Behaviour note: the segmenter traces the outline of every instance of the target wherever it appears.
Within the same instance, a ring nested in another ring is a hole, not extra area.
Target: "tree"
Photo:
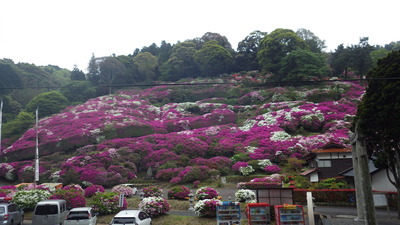
[[[6,88],[15,87],[20,87],[22,84],[22,82],[19,75],[16,70],[15,66],[12,60],[2,59],[4,60],[0,60],[0,81],[1,79],[0,86],[0,95],[11,93],[12,89],[8,89]]]
[[[166,62],[160,67],[161,79],[163,80],[176,81],[182,78],[189,77],[198,77],[198,68],[194,60],[194,55],[196,51],[195,44],[191,42],[183,42],[177,44],[173,47],[171,55],[167,62]]]
[[[309,30],[303,28],[296,30],[296,33],[299,37],[305,41],[309,48],[311,52],[320,53],[322,53],[323,49],[326,48],[324,39],[322,40]]]
[[[35,117],[32,113],[28,113],[28,112],[23,111],[19,113],[18,114],[15,119],[8,122],[4,124],[4,129],[2,129],[2,131],[4,135],[4,137],[8,138],[15,139],[19,138],[27,129],[33,126],[35,121]]]
[[[281,64],[281,68],[279,74],[281,75],[282,81],[286,82],[291,81],[297,81],[318,80],[327,74],[328,70],[326,65],[324,59],[321,54],[316,53],[305,50],[294,50],[282,59]]]
[[[341,75],[343,72],[346,80],[347,78],[348,71],[351,63],[351,53],[349,48],[345,48],[343,44],[340,44],[335,51],[331,55],[330,63],[332,70],[332,74],[335,76]]]
[[[245,39],[238,43],[237,52],[238,52],[235,57],[235,66],[237,71],[242,71],[261,70],[260,65],[257,58],[257,54],[259,50],[260,41],[268,34],[266,32],[262,32],[257,30],[250,33]]]
[[[362,37],[364,38],[360,38],[360,41],[358,45],[352,46],[352,60],[351,60],[353,67],[357,72],[357,73],[361,76],[365,75],[372,66],[372,62],[370,54],[373,50],[374,49],[368,42],[369,38],[367,37]]]
[[[220,74],[229,72],[233,62],[233,58],[229,51],[221,46],[215,41],[209,41],[203,45],[203,47],[194,54],[194,61],[198,64],[202,75],[208,77],[214,77]]]
[[[206,32],[201,38],[201,42],[204,44],[210,41],[216,41],[218,45],[219,45],[231,52],[231,53],[234,52],[231,45],[226,37],[221,35],[217,33],[210,32]]]
[[[28,103],[26,107],[26,111],[34,114],[37,108],[38,106],[39,108],[39,115],[41,118],[52,115],[53,114],[58,113],[63,109],[67,107],[69,103],[67,98],[57,91],[52,91],[50,92],[45,92],[40,94],[36,96]]]
[[[359,124],[360,129],[366,137],[367,150],[377,168],[384,168],[388,173],[388,177],[391,183],[397,188],[398,196],[398,205],[400,205],[400,132],[398,128],[400,127],[400,80],[398,79],[400,72],[400,51],[390,52],[385,58],[378,61],[378,66],[374,68],[368,73],[367,78],[372,79],[368,81],[368,87],[358,108],[356,120]],[[398,207],[398,216],[400,219],[400,207]],[[389,172],[393,173],[393,178],[389,176]]]
[[[275,30],[271,33],[263,38],[260,43],[260,49],[257,55],[259,62],[262,67],[262,71],[266,73],[272,73],[275,77],[276,80],[280,81],[279,73],[281,61],[286,55],[295,50],[300,49],[308,50],[307,43],[295,34],[292,30],[279,28]]]
[[[89,81],[85,81],[75,80],[67,84],[62,86],[60,91],[69,101],[70,102],[75,104],[78,103],[82,103],[91,98],[94,98],[96,95],[96,89]]]
[[[135,66],[136,66],[140,76],[140,80],[143,81],[152,81],[157,79],[158,73],[158,68],[159,66],[157,57],[148,52],[142,52],[133,58],[133,62]]]
[[[93,53],[92,56],[89,62],[88,67],[88,80],[94,85],[98,85],[99,77],[99,65]]]
[[[86,80],[85,75],[77,66],[78,65],[74,65],[74,67],[72,71],[71,70],[71,74],[70,76],[71,80]]]
[[[111,94],[112,90],[112,85],[114,85],[118,83],[123,84],[125,84],[125,78],[127,75],[125,66],[115,57],[105,57],[99,64],[99,84],[103,86],[98,94],[105,93],[102,91],[105,91],[104,86],[108,88],[108,94]]]

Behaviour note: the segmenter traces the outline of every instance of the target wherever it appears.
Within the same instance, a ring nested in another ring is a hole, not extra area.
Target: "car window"
[[[115,224],[123,224],[130,223],[134,223],[136,222],[136,218],[132,217],[126,217],[122,218],[114,218],[112,223]]]
[[[35,215],[41,215],[54,214],[58,214],[58,209],[57,205],[39,205],[41,206],[37,206],[35,211]]]
[[[148,215],[146,213],[142,212],[140,212],[138,216],[140,220],[143,220],[148,218]]]
[[[0,214],[6,213],[5,212],[5,207],[0,207]]]
[[[80,220],[89,219],[89,215],[88,212],[70,212],[70,213],[67,218],[67,220]]]

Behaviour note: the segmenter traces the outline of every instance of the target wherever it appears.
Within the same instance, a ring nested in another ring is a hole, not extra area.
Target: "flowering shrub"
[[[121,194],[119,193],[123,193],[125,197],[130,197],[134,195],[134,191],[133,188],[130,187],[125,185],[117,185],[112,188],[112,192],[115,192]]]
[[[238,161],[240,162],[236,162],[232,167],[233,170],[238,171],[240,170],[240,168],[249,166],[250,165],[246,162],[244,162]]]
[[[84,193],[84,190],[80,185],[76,184],[69,184],[71,185],[67,185],[62,188],[64,190],[74,190],[78,191],[82,193]]]
[[[12,201],[18,205],[20,207],[26,210],[33,210],[37,203],[44,200],[48,199],[51,195],[50,192],[43,190],[31,189],[33,190],[26,190],[18,191],[14,196]]]
[[[208,217],[215,217],[216,215],[216,208],[217,204],[220,204],[221,202],[220,200],[210,199],[202,199],[204,200],[200,200],[194,205],[195,212],[201,216]]]
[[[86,200],[82,192],[81,192],[77,190],[72,189],[68,190],[57,190],[54,194],[49,197],[49,199],[62,199],[66,200],[67,204],[67,208],[69,208],[84,207],[86,204]]]
[[[277,165],[269,165],[271,166],[267,166],[263,169],[269,174],[272,174],[281,172],[281,168]]]
[[[162,197],[163,195],[163,189],[159,188],[161,187],[153,186],[148,186],[150,187],[143,188],[144,197]]]
[[[105,190],[103,186],[99,185],[92,185],[90,186],[85,189],[84,190],[84,196],[87,198],[89,198],[93,196],[98,193],[102,193],[106,191]]]
[[[250,174],[255,171],[251,165],[244,167],[240,167],[239,171],[243,174],[242,175],[246,176]]]
[[[182,185],[182,186],[172,188],[172,189],[168,191],[168,198],[173,199],[186,199],[190,193],[190,189],[187,187]]]
[[[196,190],[195,196],[198,200],[211,199],[215,198],[220,194],[214,188],[208,187],[202,187]]]
[[[156,217],[157,216],[165,213],[169,211],[170,209],[170,205],[165,198],[159,197],[149,197],[145,198],[140,202],[138,206],[140,210],[142,210],[147,213],[152,217]]]
[[[235,192],[235,200],[241,202],[251,203],[255,202],[256,197],[255,193],[251,190],[247,189],[240,189]]]
[[[116,213],[123,209],[127,209],[127,203],[125,197],[123,201],[123,206],[122,208],[118,207],[119,203],[119,194],[112,192],[106,192],[104,193],[97,193],[97,194],[93,196],[92,200],[90,203],[90,207],[93,207],[94,211],[104,215],[109,214]]]

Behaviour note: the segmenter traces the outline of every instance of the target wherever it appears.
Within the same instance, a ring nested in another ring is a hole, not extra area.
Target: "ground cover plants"
[[[339,81],[328,85],[292,88],[275,87],[254,89],[242,86],[240,82],[235,86],[229,85],[217,85],[186,87],[159,86],[146,89],[121,91],[112,95],[91,99],[83,104],[69,107],[60,113],[40,120],[38,130],[40,142],[39,148],[41,157],[40,178],[42,182],[51,182],[76,183],[86,187],[92,184],[110,187],[136,179],[138,175],[151,169],[151,176],[159,181],[180,185],[208,180],[218,180],[220,176],[235,175],[248,176],[257,173],[271,174],[280,172],[290,159],[300,159],[311,150],[332,142],[349,147],[350,124],[355,115],[357,105],[364,91],[363,87],[355,83],[343,82]],[[23,136],[5,149],[1,154],[0,177],[12,181],[28,181],[33,178],[33,173],[36,131],[32,127]],[[64,156],[53,161],[51,156],[56,153]],[[177,98],[181,94],[186,94],[184,98]]]

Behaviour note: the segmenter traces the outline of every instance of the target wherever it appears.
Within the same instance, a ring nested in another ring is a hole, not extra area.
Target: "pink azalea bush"
[[[182,200],[187,199],[190,193],[190,189],[187,187],[183,185],[181,186],[175,187],[168,191],[168,198],[171,199],[178,199]]]
[[[217,198],[219,194],[218,191],[213,188],[209,187],[202,187],[198,189],[197,189],[195,194],[195,198],[199,199],[197,200],[212,199]]]
[[[87,198],[89,198],[93,196],[98,193],[102,193],[106,191],[105,190],[103,186],[99,185],[92,185],[84,189],[84,196]]]
[[[67,208],[71,208],[82,207],[86,206],[86,200],[82,192],[74,189],[70,189],[68,190],[58,190],[48,198],[51,199],[62,199],[66,200],[67,204]]]
[[[134,195],[134,191],[133,188],[130,187],[125,185],[117,185],[112,188],[112,192],[114,192],[120,194],[124,194],[124,196],[129,197],[133,196]]]
[[[148,186],[150,187],[146,187],[142,189],[143,193],[144,193],[144,197],[162,197],[163,195],[163,189],[157,186]]]
[[[271,166],[266,166],[264,169],[264,171],[268,173],[269,174],[273,174],[281,172],[281,168],[277,165],[269,165]]]
[[[146,197],[140,202],[138,206],[140,210],[142,210],[148,214],[152,217],[156,217],[163,214],[167,213],[170,209],[170,205],[166,199],[161,197]]]

